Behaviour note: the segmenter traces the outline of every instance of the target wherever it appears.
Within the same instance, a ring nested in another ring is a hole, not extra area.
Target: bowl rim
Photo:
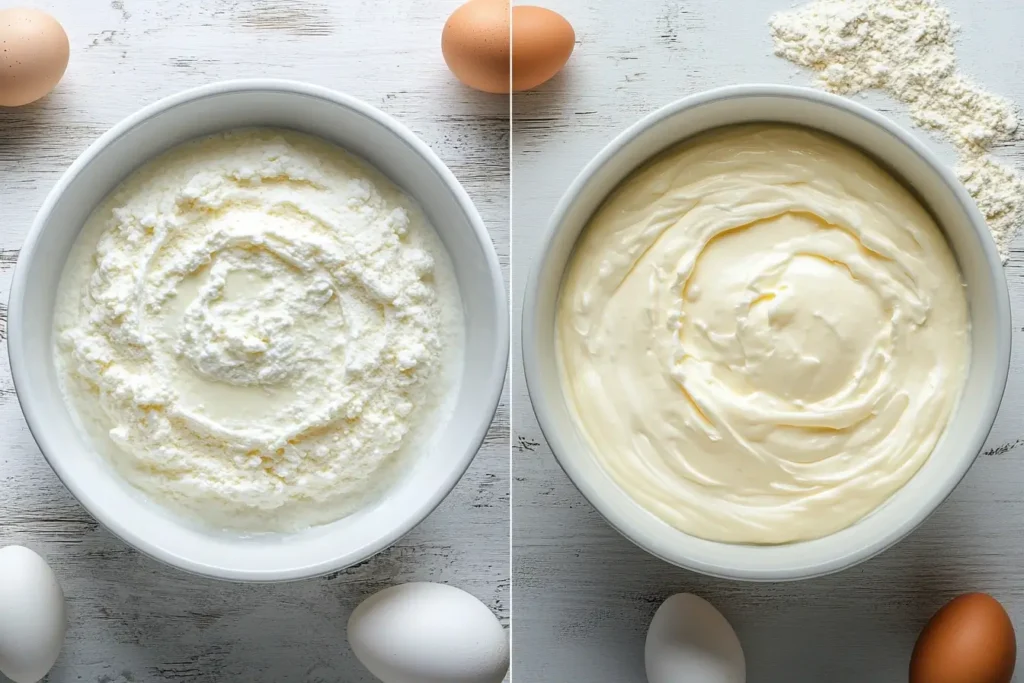
[[[1012,321],[1009,294],[1000,256],[977,205],[949,167],[919,139],[877,111],[844,97],[807,87],[764,83],[732,85],[695,93],[658,108],[617,134],[584,166],[560,198],[538,242],[538,251],[526,282],[522,311],[521,342],[526,388],[538,425],[558,464],[577,489],[614,530],[645,551],[673,565],[717,578],[753,582],[793,581],[824,576],[850,568],[889,549],[920,526],[952,493],[980,454],[995,421],[1008,379],[1011,349]],[[884,130],[905,145],[938,175],[968,214],[972,228],[979,234],[987,270],[992,275],[998,331],[995,382],[991,389],[990,413],[985,422],[977,426],[972,446],[939,488],[930,504],[920,507],[912,516],[862,548],[822,561],[793,562],[793,566],[771,569],[730,566],[662,551],[650,546],[637,526],[600,499],[574,458],[565,456],[568,450],[559,426],[548,415],[549,397],[543,386],[539,365],[538,325],[539,278],[547,269],[552,246],[568,213],[593,177],[645,131],[664,120],[691,109],[717,101],[761,98],[786,98],[813,102],[851,113]]]
[[[8,354],[16,395],[30,432],[38,448],[63,485],[98,523],[134,549],[160,562],[192,574],[222,580],[252,582],[285,582],[320,576],[358,564],[389,547],[425,520],[457,486],[482,446],[498,409],[508,369],[510,340],[507,289],[494,245],[478,210],[454,174],[425,142],[392,116],[355,97],[329,88],[291,79],[247,78],[220,81],[183,90],[150,103],[119,121],[90,144],[61,175],[37,212],[23,242],[14,270],[8,302]],[[499,339],[490,362],[489,394],[478,397],[488,418],[472,426],[470,446],[453,465],[447,478],[419,507],[406,513],[401,524],[394,524],[373,543],[354,552],[338,552],[336,557],[326,561],[306,562],[285,569],[251,570],[198,562],[155,545],[101,505],[86,504],[85,484],[68,473],[61,459],[49,455],[59,449],[46,432],[46,408],[29,385],[24,362],[27,339],[20,332],[26,288],[26,265],[32,260],[54,207],[66,190],[106,148],[134,128],[163,112],[210,97],[239,92],[270,92],[322,100],[378,123],[424,160],[456,199],[485,255],[490,288],[498,314],[496,334]]]

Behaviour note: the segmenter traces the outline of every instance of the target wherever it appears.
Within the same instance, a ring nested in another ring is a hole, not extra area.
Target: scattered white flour
[[[80,419],[122,473],[140,489],[217,524],[256,530],[286,529],[329,521],[351,511],[390,481],[400,454],[414,452],[447,398],[461,345],[461,305],[448,255],[418,207],[385,178],[330,143],[294,133],[251,130],[217,135],[182,145],[135,172],[93,212],[65,268],[55,320],[56,355],[66,394]]]
[[[949,12],[932,0],[819,0],[794,10],[778,13],[769,22],[777,56],[817,71],[819,84],[828,91],[848,95],[871,89],[883,90],[908,106],[913,119],[919,126],[934,130],[954,144],[958,154],[958,174],[986,218],[995,241],[1005,262],[1012,239],[1024,221],[1024,176],[987,154],[993,145],[1013,139],[1018,128],[1017,110],[1011,101],[982,89],[957,70],[954,42],[958,27],[952,22]]]

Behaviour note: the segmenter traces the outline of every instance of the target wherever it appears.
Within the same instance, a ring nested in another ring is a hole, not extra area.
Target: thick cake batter
[[[933,451],[958,402],[969,364],[969,318],[962,276],[938,226],[910,192],[865,155],[836,139],[797,128],[760,125],[717,130],[664,154],[626,180],[595,215],[581,237],[562,284],[557,317],[557,349],[566,399],[598,462],[628,494],[649,511],[687,533],[719,542],[780,543],[816,538],[843,529],[878,507],[913,476]]]

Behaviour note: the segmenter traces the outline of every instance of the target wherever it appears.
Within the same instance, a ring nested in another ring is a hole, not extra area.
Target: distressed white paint
[[[1008,606],[1019,631],[1024,633],[1024,480],[1024,352],[1017,348],[1002,411],[984,454],[954,494],[924,526],[890,552],[837,576],[797,584],[751,585],[708,579],[673,567],[637,549],[608,526],[574,488],[552,458],[533,417],[517,360],[513,374],[513,675],[516,683],[562,682],[627,683],[643,681],[643,638],[657,605],[672,592],[695,591],[721,608],[737,628],[745,649],[751,683],[850,683],[903,681],[915,636],[929,615],[950,596],[968,590],[989,590]],[[647,112],[678,98],[710,87],[747,82],[810,84],[810,74],[772,56],[767,20],[772,12],[792,6],[791,0],[546,0],[543,4],[564,14],[577,30],[577,47],[567,69],[548,85],[513,98],[513,300],[519,302],[543,226],[558,199],[582,166],[616,134]],[[1019,0],[946,0],[964,28],[960,45],[964,67],[990,88],[1024,105],[1024,53],[1020,50],[1024,5]],[[1019,332],[1024,302],[1024,243],[1020,240],[1006,269]],[[863,100],[909,127],[903,108],[873,95]],[[1024,167],[1024,145],[1013,145],[999,151]],[[519,307],[513,309],[513,358],[519,359]],[[950,149],[920,133],[951,162]]]
[[[432,146],[460,179],[486,219],[504,268],[508,268],[508,100],[467,90],[452,80],[439,50],[441,27],[460,0],[51,0],[27,0],[55,15],[67,29],[72,45],[70,68],[55,92],[37,104],[19,109],[0,109],[0,298],[6,304],[14,258],[36,210],[61,172],[97,135],[141,106],[182,89],[222,79],[266,76],[306,80],[355,95],[395,116]],[[394,547],[364,564],[328,578],[284,585],[235,585],[198,579],[154,563],[99,528],[57,481],[30,437],[13,394],[4,348],[0,377],[0,545],[23,543],[47,557],[63,583],[71,613],[65,650],[47,681],[54,683],[110,681],[238,681],[249,683],[373,681],[354,659],[344,639],[347,614],[365,596],[387,585],[412,580],[446,581],[472,592],[508,622],[508,407],[504,400],[484,447],[460,485],[436,512]]]

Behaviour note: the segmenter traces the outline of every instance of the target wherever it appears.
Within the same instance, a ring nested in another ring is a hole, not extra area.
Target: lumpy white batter
[[[134,173],[92,213],[71,255],[62,278],[55,321],[56,357],[66,396],[82,423],[129,481],[147,493],[215,524],[257,530],[289,529],[336,519],[363,504],[396,476],[402,456],[423,447],[434,421],[443,418],[461,354],[461,304],[447,253],[417,206],[379,173],[325,141],[285,131],[245,130],[212,136],[177,147]]]
[[[668,152],[626,180],[595,215],[580,240],[562,284],[556,323],[562,385],[571,411],[602,468],[641,506],[683,531],[710,540],[739,543],[783,543],[819,537],[843,529],[878,507],[920,469],[943,433],[959,400],[969,364],[969,318],[962,277],[939,228],[911,193],[862,153],[830,137],[790,127],[760,125],[717,130]]]

